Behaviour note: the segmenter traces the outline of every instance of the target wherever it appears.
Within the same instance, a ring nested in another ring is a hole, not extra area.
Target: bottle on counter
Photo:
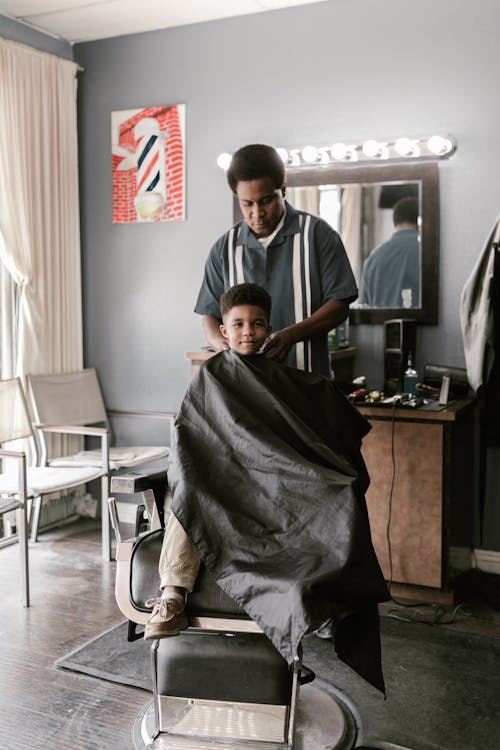
[[[338,341],[338,348],[341,349],[349,347],[349,319],[347,318],[344,322],[338,325],[336,329],[337,333]]]
[[[330,353],[338,351],[339,346],[337,329],[332,329],[328,334],[328,350]]]
[[[404,374],[404,392],[416,396],[417,392],[416,388],[418,380],[418,375],[416,371],[413,366],[412,356],[411,351],[408,356],[408,360],[407,367]]]

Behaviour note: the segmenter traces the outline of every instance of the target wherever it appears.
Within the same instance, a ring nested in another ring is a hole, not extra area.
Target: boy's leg
[[[190,542],[181,524],[174,515],[170,513],[164,536],[159,563],[160,585],[162,591],[166,587],[178,587],[184,589],[188,594],[192,591],[199,571],[200,563],[199,555]]]
[[[166,528],[159,562],[160,586],[162,590],[161,598],[154,600],[152,613],[145,627],[144,638],[149,639],[177,635],[188,627],[188,622],[184,610],[185,594],[192,591],[199,570],[200,560],[197,552],[191,544],[182,526],[171,512]]]

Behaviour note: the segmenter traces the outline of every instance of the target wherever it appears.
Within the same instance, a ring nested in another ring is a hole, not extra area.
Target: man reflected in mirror
[[[384,308],[420,308],[421,271],[420,246],[418,227],[418,199],[413,197],[405,197],[396,202],[393,209],[393,221],[395,230],[391,238],[374,249],[364,263],[361,276],[359,300],[360,306]]]

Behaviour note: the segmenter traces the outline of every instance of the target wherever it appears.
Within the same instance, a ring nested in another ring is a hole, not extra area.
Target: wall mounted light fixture
[[[343,142],[337,142],[331,145],[323,146],[308,145],[301,147],[288,148],[280,147],[276,149],[286,167],[290,170],[313,166],[332,165],[336,163],[382,162],[387,161],[443,159],[448,158],[456,151],[457,145],[455,138],[449,135],[433,135],[429,137],[401,137],[391,140],[381,140],[369,139],[361,143]],[[227,170],[231,160],[231,153],[221,153],[217,159],[217,163],[220,168]]]

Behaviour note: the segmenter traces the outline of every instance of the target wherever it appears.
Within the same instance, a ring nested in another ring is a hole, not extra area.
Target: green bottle
[[[330,353],[334,352],[338,350],[338,338],[337,329],[332,329],[328,334],[328,350]]]

